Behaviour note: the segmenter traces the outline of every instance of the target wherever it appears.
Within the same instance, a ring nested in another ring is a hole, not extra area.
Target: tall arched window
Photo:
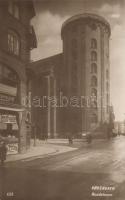
[[[91,86],[94,86],[92,87],[97,86],[97,80],[96,76],[92,76],[91,81]]]
[[[20,39],[18,35],[15,31],[11,30],[9,30],[8,33],[8,51],[13,54],[18,56],[20,52]]]
[[[91,38],[91,48],[96,49],[97,49],[97,40],[93,38],[92,40]]]
[[[97,108],[97,90],[94,88],[92,88],[91,91],[91,107],[93,108]]]
[[[97,52],[96,51],[92,51],[91,54],[91,61],[97,61]]]
[[[93,88],[91,90],[91,95],[97,97],[97,89]]]
[[[91,73],[97,73],[97,67],[96,63],[92,63],[91,66]]]

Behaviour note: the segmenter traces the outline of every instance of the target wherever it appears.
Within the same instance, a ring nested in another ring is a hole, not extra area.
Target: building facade
[[[30,21],[35,15],[35,13],[32,1],[19,1],[8,0],[0,2],[0,61],[0,133],[1,137],[5,138],[9,141],[11,141],[8,148],[10,152],[17,151],[21,153],[25,152],[26,148],[30,145],[29,141],[30,137],[29,130],[26,123],[27,112],[30,116],[30,109],[28,112],[28,108],[25,107],[25,98],[28,94],[28,84],[27,71],[26,69],[30,61],[30,50],[36,46],[36,41],[35,34],[33,29],[30,25]]]
[[[61,137],[66,136],[68,132],[77,135],[85,131],[86,132],[99,129],[105,121],[109,121],[110,92],[110,75],[109,52],[110,25],[104,18],[93,14],[83,14],[70,17],[62,26],[61,35],[63,43],[63,53],[58,55],[35,62],[30,66],[36,75],[36,79],[38,83],[37,87],[34,85],[36,81],[33,81],[33,87],[32,91],[36,90],[38,87],[37,95],[33,92],[33,97],[38,97],[43,96],[43,90],[48,91],[45,95],[47,103],[45,108],[43,110],[43,106],[38,106],[38,98],[36,102],[37,102],[33,109],[37,109],[39,113],[37,116],[38,120],[37,121],[40,128],[39,132],[44,133],[49,137],[53,137],[57,136]],[[46,84],[43,80],[44,74],[48,68],[48,75],[46,77]],[[47,126],[44,130],[43,126]]]

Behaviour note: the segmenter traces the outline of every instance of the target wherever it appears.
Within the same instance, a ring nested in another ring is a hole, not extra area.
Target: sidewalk
[[[41,158],[46,157],[50,155],[54,155],[67,152],[76,150],[78,148],[74,148],[69,146],[65,146],[61,145],[51,144],[48,142],[44,143],[46,142],[41,141],[38,143],[37,141],[37,146],[32,146],[32,144],[29,150],[27,150],[27,152],[23,154],[19,154],[7,155],[7,158],[5,162],[11,162],[15,161],[28,159],[29,160],[33,160],[35,158]]]

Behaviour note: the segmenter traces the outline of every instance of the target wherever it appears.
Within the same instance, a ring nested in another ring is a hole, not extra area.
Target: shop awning
[[[21,112],[25,111],[25,108],[18,105],[13,106],[9,107],[5,106],[0,106],[0,110],[14,111]]]

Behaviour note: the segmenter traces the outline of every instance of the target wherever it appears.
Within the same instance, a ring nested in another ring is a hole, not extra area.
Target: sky
[[[125,119],[125,11],[125,0],[34,0],[36,15],[32,21],[36,34],[38,43],[38,47],[36,49],[32,50],[31,57],[32,60],[37,60],[51,56],[62,52],[61,27],[63,22],[70,17],[76,14],[80,14],[86,12],[98,14],[104,17],[109,22],[111,26],[110,49],[110,79],[111,103],[114,107],[115,117],[116,120],[121,120]]]

